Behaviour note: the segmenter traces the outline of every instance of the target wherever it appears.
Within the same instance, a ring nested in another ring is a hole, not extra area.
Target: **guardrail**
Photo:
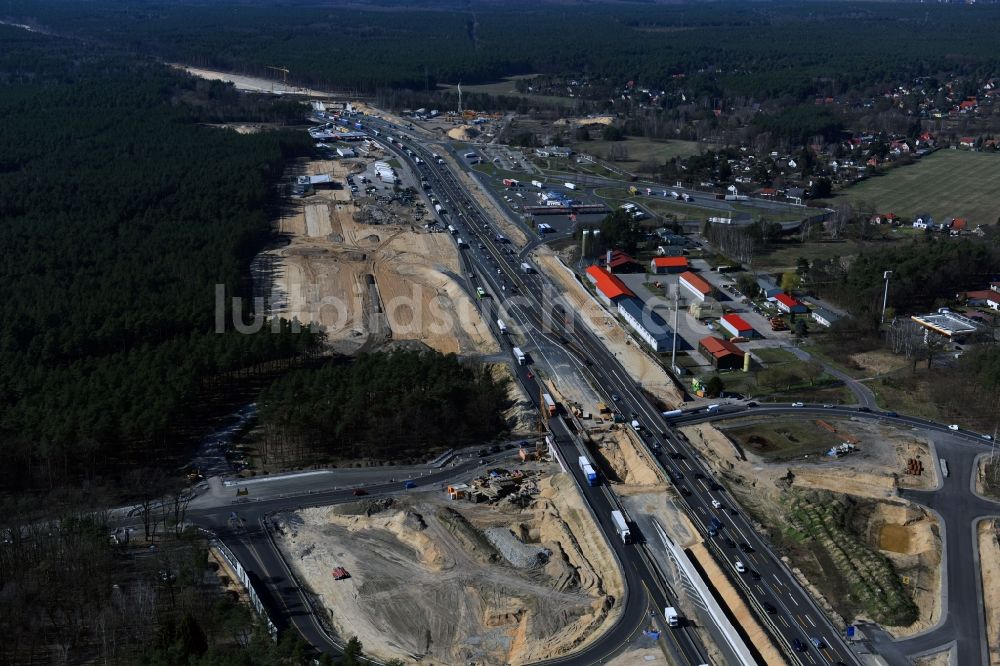
[[[259,595],[249,577],[248,573],[229,548],[220,540],[213,535],[210,540],[210,544],[220,553],[236,574],[239,580],[247,592],[251,605],[264,622],[273,641],[277,639],[278,630],[263,604]]]

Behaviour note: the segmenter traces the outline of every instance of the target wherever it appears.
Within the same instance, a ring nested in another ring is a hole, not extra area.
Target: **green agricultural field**
[[[874,205],[879,212],[893,212],[908,219],[927,211],[938,223],[954,217],[965,217],[972,229],[978,224],[994,224],[1000,215],[1000,155],[953,150],[939,150],[914,164],[893,169],[884,175],[870,178],[844,191],[840,196],[855,201],[864,200]]]
[[[618,149],[624,149],[627,153],[627,158],[616,163],[616,165],[627,170],[633,170],[639,165],[646,162],[653,162],[660,164],[673,157],[686,157],[700,153],[706,148],[697,142],[689,141],[654,139],[639,137],[627,137],[624,141],[614,142],[600,140],[584,141],[574,141],[570,144],[575,151],[591,154],[603,159],[607,157],[610,147],[614,146]],[[600,136],[601,128],[595,128],[590,130],[592,136]]]

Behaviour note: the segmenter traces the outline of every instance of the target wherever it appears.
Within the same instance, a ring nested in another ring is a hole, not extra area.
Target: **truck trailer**
[[[513,354],[519,365],[526,365],[527,358],[520,348],[515,346],[512,350]]]
[[[531,180],[531,185],[536,188],[541,189],[544,187],[542,181],[536,180]]]
[[[618,534],[622,540],[624,545],[631,543],[631,534],[627,523],[621,511],[616,510],[611,513],[612,521]]]
[[[549,393],[544,393],[542,397],[546,409],[547,409],[549,416],[556,416],[557,407],[555,402]]]
[[[577,185],[573,183],[569,182],[565,182],[564,185],[567,189],[571,190],[575,190],[577,187]]]
[[[521,262],[521,268],[522,272],[526,274],[530,274],[534,273],[534,269],[530,264],[526,262]]]
[[[501,334],[506,334],[508,330],[506,324],[500,319],[499,318],[496,322],[499,330]]]
[[[680,416],[684,413],[681,409],[674,409],[676,410],[664,411],[661,415],[665,418],[672,418]]]
[[[680,623],[680,619],[679,615],[677,611],[674,607],[666,607],[664,611],[664,615],[666,622],[669,627],[679,627]]]
[[[578,460],[578,464],[589,486],[594,486],[598,485],[597,474],[593,466],[586,456],[580,456]]]

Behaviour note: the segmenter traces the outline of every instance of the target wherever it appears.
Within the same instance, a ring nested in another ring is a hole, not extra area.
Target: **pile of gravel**
[[[488,540],[507,561],[517,568],[530,569],[542,566],[547,562],[549,554],[545,549],[523,543],[515,535],[510,529],[501,527],[486,528],[483,533]]]

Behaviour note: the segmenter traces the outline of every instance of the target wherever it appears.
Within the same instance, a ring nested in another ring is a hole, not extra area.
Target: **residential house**
[[[876,225],[889,224],[894,226],[899,224],[899,217],[893,213],[887,213],[883,214],[876,214],[871,218],[871,222]]]
[[[827,309],[814,306],[811,310],[811,315],[812,319],[821,325],[829,328],[833,323],[841,318],[839,315]]]
[[[935,225],[933,219],[929,214],[924,213],[915,217],[911,227],[917,229],[933,229]]]
[[[775,295],[774,299],[776,302],[778,307],[782,312],[794,314],[803,314],[808,312],[808,308],[795,298],[785,293],[780,293]]]
[[[612,273],[629,273],[642,272],[643,268],[635,259],[623,251],[617,250],[609,250],[604,261],[604,266]]]

